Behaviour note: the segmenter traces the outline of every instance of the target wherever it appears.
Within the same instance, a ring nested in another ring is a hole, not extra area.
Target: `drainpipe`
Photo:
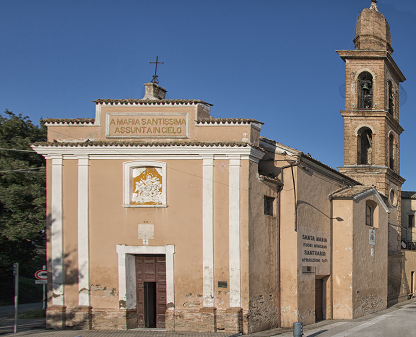
[[[299,156],[295,163],[281,167],[282,170],[289,167],[291,168],[292,177],[294,196],[294,205],[295,209],[294,216],[294,229],[296,233],[297,231],[297,206],[296,189],[294,175],[293,168],[294,166],[298,166],[300,163],[300,158]],[[287,161],[289,160],[284,160]],[[283,170],[282,173],[283,175]]]
[[[281,222],[280,223],[281,205],[281,197],[280,199],[281,189],[278,193],[278,205],[279,205],[277,218],[278,230],[277,235],[277,239],[278,261],[277,259],[278,267],[277,265],[278,273],[278,308],[279,312],[278,319],[278,326],[281,327],[281,311],[282,313],[281,306],[281,272],[280,268],[281,262],[280,230],[280,226]],[[295,183],[293,171],[293,166],[296,166],[300,164],[300,157],[295,162],[289,165],[281,167],[280,168],[282,171],[282,183],[283,181],[283,169],[291,167],[293,185],[294,187],[295,214],[295,230],[297,233],[297,203],[296,196]],[[274,160],[277,161],[289,161],[287,160]]]

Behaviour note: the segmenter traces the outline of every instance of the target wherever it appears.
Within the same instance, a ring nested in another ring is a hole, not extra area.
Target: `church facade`
[[[166,90],[155,83],[146,83],[144,99],[97,99],[94,119],[45,119],[48,130],[48,142],[34,144],[32,148],[46,157],[47,175],[48,298],[47,321],[48,327],[92,329],[164,328],[169,331],[214,331],[251,333],[280,326],[287,327],[298,321],[308,324],[325,319],[351,319],[380,310],[408,296],[402,284],[403,256],[401,249],[401,186],[405,180],[400,176],[400,135],[403,130],[399,123],[398,85],[405,78],[393,60],[388,24],[373,1],[370,9],[364,9],[358,20],[354,51],[337,51],[346,64],[346,108],[341,112],[345,122],[345,165],[338,171],[295,149],[261,136],[262,123],[254,119],[216,118],[211,116],[211,105],[201,100],[165,99]]]

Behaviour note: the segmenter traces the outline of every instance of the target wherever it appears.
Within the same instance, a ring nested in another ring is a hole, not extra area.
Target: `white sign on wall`
[[[371,245],[375,245],[376,235],[375,229],[369,229],[369,244]]]

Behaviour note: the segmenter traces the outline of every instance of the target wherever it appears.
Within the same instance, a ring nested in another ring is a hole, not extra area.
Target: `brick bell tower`
[[[355,50],[341,50],[337,52],[346,64],[346,105],[341,114],[344,119],[344,166],[339,168],[340,172],[345,174],[365,185],[374,186],[388,198],[388,202],[391,213],[389,219],[390,234],[398,233],[396,235],[389,235],[389,251],[400,251],[400,221],[401,187],[405,180],[400,175],[400,134],[404,131],[399,122],[399,83],[405,81],[404,76],[392,57],[393,50],[391,44],[390,28],[385,18],[377,9],[377,1],[373,0],[370,8],[365,9],[361,12],[356,25]]]

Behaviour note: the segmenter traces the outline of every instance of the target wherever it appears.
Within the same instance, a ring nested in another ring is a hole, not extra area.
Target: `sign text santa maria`
[[[173,114],[163,113],[108,113],[106,120],[106,137],[109,138],[188,138],[189,132],[189,123],[188,114],[184,113],[177,113]]]

